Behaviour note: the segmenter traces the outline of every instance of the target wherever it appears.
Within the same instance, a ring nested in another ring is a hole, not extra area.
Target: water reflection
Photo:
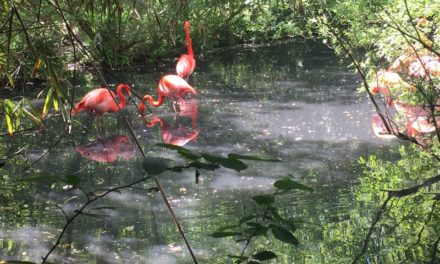
[[[168,122],[165,118],[157,116],[153,116],[150,118],[143,116],[144,120],[145,126],[153,128],[157,123],[161,131],[161,135],[163,143],[171,144],[179,146],[183,146],[191,141],[195,141],[199,135],[200,130],[197,126],[198,104],[197,100],[194,98],[185,98],[181,97],[177,98],[175,106],[176,112],[173,119],[172,123]],[[184,122],[183,118],[189,118],[191,121],[191,125],[189,126]]]
[[[95,140],[97,141],[81,146],[75,146],[75,150],[79,153],[84,157],[88,159],[100,162],[105,162],[110,163],[116,161],[119,157],[125,160],[129,160],[135,156],[136,152],[136,148],[131,142],[128,136],[124,135],[115,135],[106,138]]]

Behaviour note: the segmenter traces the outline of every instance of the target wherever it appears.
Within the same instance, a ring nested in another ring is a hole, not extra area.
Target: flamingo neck
[[[186,22],[185,25],[186,39],[188,50],[188,52],[189,56],[194,57],[194,55],[192,47],[192,42],[190,36],[190,32],[189,28],[190,26],[189,22]]]
[[[122,90],[124,90],[129,96],[130,94],[130,87],[126,84],[119,84],[116,90],[118,97],[119,95],[120,101],[118,104],[119,109],[120,109],[124,108],[126,104],[126,100]]]
[[[148,127],[152,127],[157,123],[158,123],[160,128],[163,128],[164,127],[164,123],[162,119],[155,116],[154,116],[151,121],[147,124]]]
[[[158,100],[156,101],[149,95],[145,95],[142,100],[142,101],[139,106],[140,111],[143,113],[146,107],[145,102],[148,101],[152,107],[157,107],[163,104],[164,98],[159,93],[158,97]]]

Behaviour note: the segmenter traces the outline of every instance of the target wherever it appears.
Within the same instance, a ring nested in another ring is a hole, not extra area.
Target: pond
[[[6,155],[23,148],[23,152],[7,162],[2,169],[0,204],[0,259],[40,262],[56,241],[66,222],[66,216],[71,216],[87,202],[85,194],[99,194],[109,188],[128,184],[146,176],[142,164],[143,158],[126,124],[130,124],[146,156],[167,158],[179,165],[185,160],[174,151],[155,145],[162,142],[178,144],[194,152],[225,156],[229,153],[277,158],[283,162],[246,161],[248,168],[240,172],[222,167],[214,171],[201,170],[197,181],[194,169],[160,174],[158,179],[196,256],[200,263],[233,263],[226,255],[238,255],[243,245],[231,238],[221,239],[210,236],[218,227],[231,224],[259,209],[250,197],[260,194],[273,192],[273,181],[287,176],[315,190],[311,193],[302,191],[286,196],[279,203],[282,213],[299,221],[295,234],[301,244],[297,247],[283,244],[269,237],[256,241],[255,247],[272,249],[279,255],[277,263],[347,263],[360,251],[360,244],[341,245],[336,237],[344,237],[344,232],[336,234],[334,227],[341,222],[368,222],[376,208],[375,204],[359,205],[355,198],[356,187],[363,176],[358,159],[373,153],[391,160],[397,142],[378,139],[373,136],[370,122],[372,108],[365,95],[356,91],[359,86],[360,78],[324,46],[316,43],[296,42],[260,47],[243,47],[211,52],[197,58],[197,69],[188,81],[199,90],[200,96],[187,102],[188,112],[175,116],[170,102],[151,110],[154,114],[142,120],[135,105],[139,100],[134,96],[121,114],[105,114],[101,120],[87,113],[80,113],[73,117],[72,136],[64,133],[65,126],[59,114],[52,114],[41,131],[20,132],[12,137],[0,137],[2,152]],[[126,189],[112,193],[93,203],[66,229],[59,245],[48,259],[58,263],[193,263],[188,251],[174,224],[162,197],[155,189],[155,182],[151,179]],[[131,84],[136,95],[155,91],[160,76],[173,71],[172,65],[156,69],[139,67],[108,77],[112,86],[121,81]],[[69,184],[55,179],[71,176],[79,180],[80,189],[70,188]],[[76,101],[91,88],[85,81],[75,92]],[[363,260],[375,259],[379,254],[373,252]],[[349,234],[364,238],[365,233]]]

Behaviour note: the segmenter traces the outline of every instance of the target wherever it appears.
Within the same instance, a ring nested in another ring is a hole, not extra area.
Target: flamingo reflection
[[[176,106],[176,110],[175,121],[173,125],[169,124],[166,120],[162,118],[154,115],[148,123],[144,118],[147,127],[154,127],[157,123],[161,130],[162,142],[179,146],[183,146],[190,141],[195,141],[198,136],[200,131],[197,127],[197,122],[198,104],[195,98],[186,99],[182,97],[177,99]],[[178,122],[181,117],[187,117],[191,119],[191,127],[184,126]]]
[[[117,135],[109,137],[103,139],[99,139],[96,141],[83,146],[75,146],[75,150],[78,152],[84,157],[94,161],[110,163],[115,161],[119,158],[126,160],[128,160],[134,157],[136,153],[136,148],[131,142],[128,136],[124,135]]]

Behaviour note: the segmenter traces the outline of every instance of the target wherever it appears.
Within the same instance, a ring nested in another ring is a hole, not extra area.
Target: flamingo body
[[[388,126],[392,131],[388,131],[382,120],[379,115],[376,114],[371,117],[371,122],[374,135],[379,138],[387,139],[396,138],[396,136],[392,133],[398,130],[397,129],[395,125],[387,120]]]
[[[192,42],[190,36],[190,29],[189,31],[190,24],[187,20],[184,25],[185,29],[186,39],[188,51],[188,54],[184,54],[179,57],[176,67],[176,72],[178,76],[184,78],[188,79],[189,75],[191,75],[194,71],[196,64],[192,47]]]
[[[146,108],[145,101],[149,102],[152,107],[157,107],[163,104],[164,98],[168,98],[172,100],[175,100],[180,97],[185,93],[190,93],[196,95],[198,95],[197,91],[183,79],[176,75],[166,75],[160,79],[157,90],[157,100],[154,100],[151,95],[146,94],[139,105],[139,108],[142,114]]]
[[[115,101],[116,97],[115,93],[106,88],[99,88],[91,91],[84,96],[80,102],[76,104],[72,110],[72,115],[82,111],[86,110],[90,112],[94,113],[100,116],[107,112],[112,113],[117,112],[125,107],[126,103],[125,97],[122,91],[123,89],[129,96],[131,93],[131,88],[126,84],[119,84],[116,90],[119,98],[120,98],[120,102],[118,103]]]

